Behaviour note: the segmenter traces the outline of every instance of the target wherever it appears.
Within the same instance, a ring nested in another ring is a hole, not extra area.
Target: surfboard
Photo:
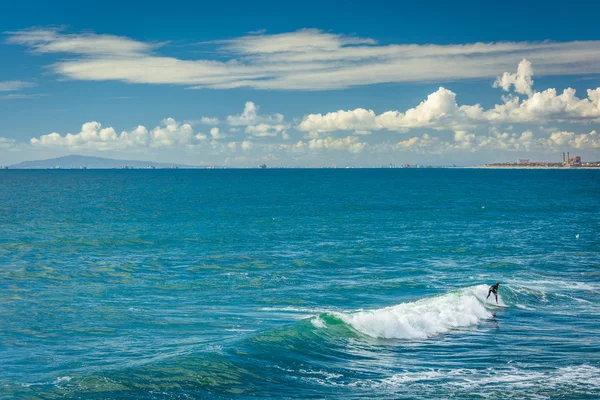
[[[500,304],[496,304],[488,303],[488,305],[492,307],[503,308],[509,308],[509,306],[507,305]]]

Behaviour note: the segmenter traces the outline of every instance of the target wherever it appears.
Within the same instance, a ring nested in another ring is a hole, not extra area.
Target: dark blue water
[[[422,170],[348,170],[0,171],[0,397],[21,399],[90,398],[114,399],[273,398],[432,398],[597,399],[600,392],[600,170],[498,170],[426,169]],[[500,281],[500,308],[486,298],[488,285]]]

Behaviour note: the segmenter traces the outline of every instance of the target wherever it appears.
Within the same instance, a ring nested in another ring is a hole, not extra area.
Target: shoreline
[[[454,168],[477,169],[514,169],[549,170],[600,170],[600,167],[555,167],[533,166],[471,166],[467,167],[452,167]]]

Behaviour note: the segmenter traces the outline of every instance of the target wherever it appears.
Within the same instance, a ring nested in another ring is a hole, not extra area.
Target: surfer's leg
[[[493,293],[495,294],[496,303],[498,304],[498,294],[497,293]]]
[[[487,300],[492,292],[491,289],[488,293],[488,294],[486,298]]]

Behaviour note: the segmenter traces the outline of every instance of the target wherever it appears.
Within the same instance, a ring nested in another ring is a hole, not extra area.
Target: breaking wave
[[[324,329],[328,328],[328,322],[335,323],[331,319],[341,321],[360,333],[374,338],[395,339],[424,339],[447,332],[453,329],[477,325],[481,321],[492,317],[490,310],[493,305],[492,297],[486,299],[489,288],[485,285],[479,285],[451,292],[440,296],[431,297],[412,302],[402,303],[395,306],[372,310],[348,313],[336,312],[329,312],[312,318],[311,321],[314,327]],[[501,306],[505,304],[500,300]]]

